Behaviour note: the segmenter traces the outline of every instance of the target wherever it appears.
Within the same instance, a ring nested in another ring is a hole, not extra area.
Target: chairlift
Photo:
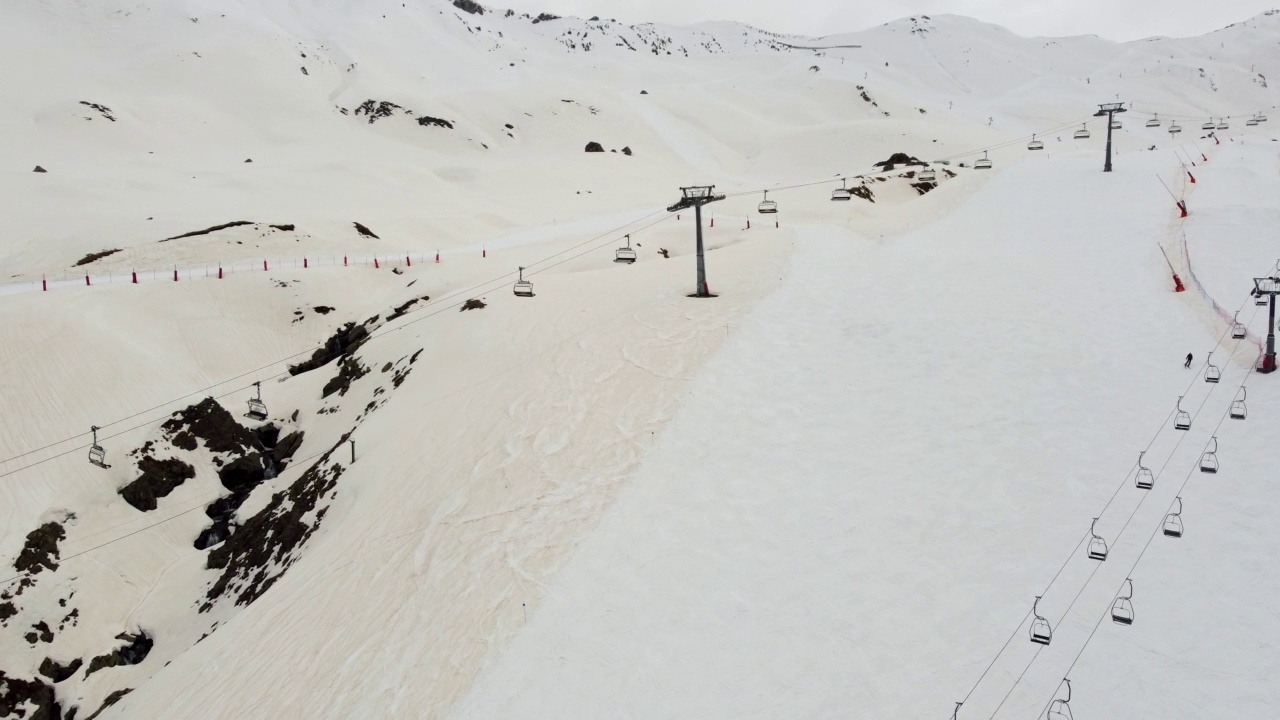
[[[1233,339],[1242,339],[1246,337],[1247,331],[1245,326],[1237,320],[1239,312],[1237,311],[1233,317],[1233,321],[1231,333]]]
[[[1088,557],[1093,560],[1106,561],[1108,553],[1108,548],[1107,544],[1103,538],[1096,534],[1096,523],[1098,518],[1093,518],[1091,525],[1091,539],[1088,548]]]
[[[1151,128],[1158,127],[1161,125],[1161,121],[1159,120],[1157,115],[1153,115],[1145,124],[1146,127]]]
[[[1052,630],[1047,620],[1038,614],[1037,605],[1042,596],[1037,596],[1033,605],[1033,612],[1034,618],[1030,627],[1030,640],[1034,643],[1048,646],[1052,638]]]
[[[1110,129],[1114,130],[1118,129],[1122,129],[1122,122],[1117,119],[1113,119],[1110,124]]]
[[[1146,451],[1140,451],[1137,474],[1135,478],[1136,485],[1139,489],[1150,490],[1154,485],[1154,477],[1151,470],[1143,465],[1143,457]]]
[[[626,263],[628,264],[636,262],[636,252],[631,246],[629,233],[625,236],[626,246],[617,248],[615,254],[615,263]]]
[[[1241,386],[1239,398],[1234,400],[1229,410],[1229,416],[1233,419],[1237,419],[1242,420],[1247,418],[1247,410],[1245,402],[1247,395],[1247,388]]]
[[[97,426],[92,426],[91,431],[93,438],[91,446],[89,450],[88,457],[90,463],[99,467],[104,468],[108,467],[105,463],[106,450],[98,443],[97,432],[100,428]]]
[[[931,168],[925,168],[919,172],[917,178],[919,182],[936,182],[936,171]]]
[[[1078,140],[1081,139],[1087,139],[1091,136],[1086,124],[1082,125],[1082,129],[1078,130],[1073,133],[1073,138]]]
[[[1209,120],[1202,124],[1202,130],[1215,130],[1217,126],[1211,117]]]
[[[1255,305],[1260,306],[1267,306],[1269,302],[1269,293],[1275,290],[1275,284],[1272,278],[1263,278],[1258,281],[1257,289],[1255,291]]]
[[[531,282],[523,279],[523,267],[519,267],[518,281],[513,285],[513,292],[515,296],[522,297],[533,297],[533,287]]]
[[[1179,538],[1183,535],[1184,527],[1180,517],[1182,509],[1182,502],[1180,496],[1175,498],[1177,503],[1177,511],[1167,514],[1162,529],[1164,535],[1175,538]]]
[[[1111,614],[1113,622],[1124,625],[1132,625],[1134,618],[1134,612],[1132,604],[1133,586],[1131,578],[1126,578],[1127,592],[1119,596],[1114,602],[1111,610]]]
[[[1204,375],[1204,381],[1208,383],[1216,384],[1220,382],[1221,374],[1220,368],[1212,363],[1211,360],[1212,350],[1208,355],[1207,360],[1207,364]]]
[[[1189,430],[1191,425],[1191,418],[1189,414],[1180,407],[1180,403],[1183,396],[1179,396],[1177,404],[1177,408],[1175,418],[1175,429],[1185,431]]]
[[[1258,121],[1256,117],[1255,118],[1251,118],[1247,120],[1245,124],[1250,127],[1258,125]]]
[[[1264,113],[1259,112],[1256,118],[1259,123],[1267,122],[1267,118]]]
[[[1176,122],[1172,122],[1169,127],[1168,131],[1171,135],[1179,133],[1183,130]]]
[[[763,201],[758,205],[758,212],[761,214],[776,214],[778,211],[776,202],[768,200],[767,195],[767,191],[764,191]]]
[[[987,151],[984,151],[983,158],[976,160],[973,165],[974,169],[992,169],[992,163],[988,156]]]
[[[1054,699],[1051,703],[1047,713],[1047,720],[1074,720],[1069,705],[1071,697],[1071,687],[1069,679],[1064,678],[1067,688],[1067,697],[1064,699]]]
[[[851,198],[850,192],[847,188],[845,178],[841,179],[842,184],[841,188],[836,189],[832,191],[831,200],[834,201],[849,201]]]
[[[1033,133],[1033,136],[1027,147],[1028,151],[1036,151],[1044,149],[1044,142],[1036,138],[1036,137]]]
[[[1212,436],[1209,448],[1203,454],[1200,463],[1200,472],[1211,474],[1217,474],[1219,467],[1216,452],[1218,446],[1216,436]]]
[[[1226,118],[1222,118],[1216,126],[1216,129],[1220,130],[1224,130],[1229,129],[1229,124]]]
[[[255,397],[248,400],[248,410],[245,416],[256,421],[262,421],[267,419],[268,415],[267,409],[261,398],[260,382],[255,382],[254,385],[256,393]]]

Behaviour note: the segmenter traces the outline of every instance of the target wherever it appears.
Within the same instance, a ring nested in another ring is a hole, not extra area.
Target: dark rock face
[[[275,465],[277,473],[283,470],[287,465],[289,461],[301,446],[305,433],[302,431],[296,431],[286,436],[275,445],[272,451],[272,460]]]
[[[39,668],[39,673],[50,679],[55,683],[59,683],[69,678],[76,673],[83,664],[83,660],[78,658],[74,660],[65,666],[55,661],[50,658],[46,657],[41,664]]]
[[[243,456],[223,466],[218,472],[219,478],[225,488],[234,493],[247,492],[266,478],[266,467],[261,453],[256,452]]]
[[[378,120],[389,117],[397,111],[408,112],[400,105],[386,101],[377,101],[372,99],[368,99],[355,109],[354,114],[358,116],[363,115],[367,116],[369,124],[372,124]]]
[[[204,235],[230,228],[255,224],[250,221],[233,221],[227,223],[178,235],[160,240],[163,242],[179,239]]]
[[[82,266],[122,251],[118,248],[116,249],[110,249],[94,253],[89,253],[76,263],[75,266]]]
[[[84,719],[86,720],[95,720],[104,711],[117,703],[121,699],[132,691],[132,688],[126,688],[112,692],[108,695],[101,706],[92,714]],[[65,720],[74,720],[74,718],[69,717]]]
[[[542,22],[546,22],[560,19],[560,16],[543,12],[545,13],[540,13],[537,17],[532,20],[532,23],[535,24]]]
[[[367,374],[369,370],[360,363],[358,359],[350,355],[343,357],[339,364],[337,375],[328,381],[322,390],[322,399],[336,392],[342,397],[349,390],[351,383]]]
[[[212,398],[206,398],[199,403],[177,412],[162,425],[162,429],[168,434],[174,446],[187,451],[195,450],[198,446],[198,440],[202,440],[207,448],[214,453],[232,453],[242,455],[257,449],[259,441],[254,433],[237,422],[225,408]]]
[[[475,309],[482,309],[488,306],[484,301],[477,299],[469,299],[461,305],[460,311],[465,311]]]
[[[874,196],[870,188],[866,186],[858,186],[849,188],[850,195],[864,199],[874,203]]]
[[[98,656],[91,660],[85,674],[86,678],[90,675],[102,669],[126,665],[137,665],[144,661],[155,643],[144,631],[136,635],[125,633],[120,634],[115,638],[125,641],[127,644],[107,654]]]
[[[901,152],[897,152],[892,154],[887,160],[874,163],[874,167],[880,167],[886,171],[893,170],[898,165],[902,165],[913,166],[911,165],[924,166],[928,164],[916,158]]]
[[[322,306],[316,306],[312,309],[317,313],[322,315],[326,315],[336,309],[330,306]]]
[[[351,354],[370,337],[366,325],[369,321],[365,324],[357,325],[350,321],[340,328],[326,342],[324,346],[316,351],[309,360],[289,368],[289,374],[295,376],[323,366],[340,357]]]
[[[268,226],[277,230],[288,232],[294,231],[296,226],[293,224],[280,224],[276,225],[274,224]]]
[[[54,640],[54,635],[51,629],[45,621],[41,621],[31,627],[33,628],[24,637],[28,643],[34,645],[38,642],[50,643]]]
[[[0,670],[0,717],[9,718],[25,718],[27,706],[35,708],[28,720],[59,720],[63,718],[62,711],[56,699],[53,687],[38,680],[27,680],[9,676]]]
[[[37,165],[33,170],[34,173],[47,173],[47,170],[45,169],[41,166]]]
[[[485,8],[472,0],[453,0],[453,6],[468,13],[478,15],[483,15],[485,12]]]
[[[388,322],[396,319],[402,316],[414,305],[419,302],[429,301],[429,296],[423,296],[419,298],[413,298],[394,309],[392,313],[388,315],[387,320]]]
[[[592,141],[586,145],[585,152],[591,153],[594,152],[604,152],[604,149],[600,143]]]
[[[629,147],[628,145],[621,150],[622,154],[626,155],[627,156],[633,156],[633,152]]]
[[[452,122],[447,120],[424,115],[417,118],[418,124],[422,126],[434,126],[449,129],[453,129],[454,126]]]
[[[187,480],[195,477],[195,469],[190,465],[175,458],[158,460],[147,455],[139,460],[138,465],[143,474],[118,491],[130,505],[143,512],[156,509],[159,498],[165,497]]]
[[[366,226],[358,222],[353,222],[353,224],[356,229],[362,236],[376,239],[380,239],[378,235],[377,235]]]
[[[112,113],[111,109],[103,105],[86,101],[79,101],[79,104],[83,105],[97,111],[105,118],[114,123],[116,120]]]
[[[62,524],[49,521],[27,535],[23,548],[14,563],[14,567],[18,572],[36,574],[45,569],[56,571],[58,567],[59,552],[58,543],[66,538]]]

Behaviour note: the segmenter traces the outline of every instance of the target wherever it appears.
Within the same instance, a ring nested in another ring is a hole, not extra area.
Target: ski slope
[[[1266,716],[1279,660],[1271,642],[1275,497],[1266,484],[1274,394],[1252,368],[1268,321],[1246,295],[1254,277],[1274,269],[1280,157],[1270,124],[1243,124],[1270,107],[1280,19],[1269,13],[1201,37],[1116,44],[1097,38],[1025,38],[961,16],[916,16],[858,33],[799,39],[729,22],[679,27],[474,11],[442,0],[338,6],[184,0],[159,6],[38,0],[0,22],[0,61],[31,70],[4,76],[0,153],[0,317],[9,341],[0,344],[0,717],[198,718],[427,717],[944,717],[1037,717],[1069,675],[1078,717]],[[692,214],[665,212],[683,185],[706,182],[729,196],[703,210],[712,300],[695,300]],[[1092,108],[1117,96],[1134,104],[1114,138],[1116,173],[1100,173],[1105,131]],[[149,459],[182,462],[191,473],[137,507]],[[187,447],[180,415],[198,406],[221,418],[218,431]],[[1127,576],[1134,581],[1135,624],[1122,628],[1103,616]],[[898,151],[935,163],[941,182],[919,193],[917,166],[874,167]],[[1152,536],[1177,495],[1184,500],[1185,537]],[[1035,595],[1055,634],[1044,649],[1026,640]],[[1112,551],[1100,565],[1083,556],[1091,517]],[[1199,455],[1216,433],[1222,472],[1197,473]],[[1240,384],[1248,384],[1248,420],[1223,419]],[[1150,492],[1133,487],[1138,451],[1158,477]],[[1186,434],[1170,428],[1177,396],[1196,418]],[[257,382],[269,413],[264,422],[244,416]],[[110,468],[85,462],[94,424]],[[535,283],[533,299],[511,297],[518,267]],[[1218,386],[1200,380],[1208,351],[1224,375]],[[1250,335],[1233,341],[1226,320],[1238,308]],[[1231,120],[1216,140],[1198,128],[1210,116]],[[842,180],[870,198],[830,202]],[[1189,289],[1174,294],[1162,248]],[[612,262],[629,237],[639,262]],[[756,213],[764,188],[782,212]],[[220,432],[246,444],[218,451]],[[971,169],[986,152],[996,169]]]

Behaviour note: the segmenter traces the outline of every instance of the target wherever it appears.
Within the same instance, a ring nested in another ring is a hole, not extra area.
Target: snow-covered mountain
[[[1266,485],[1275,391],[1249,384],[1250,421],[1209,430],[1249,375],[1267,319],[1242,294],[1277,255],[1262,239],[1280,213],[1270,124],[1246,122],[1276,105],[1269,83],[1280,77],[1280,14],[1270,12],[1200,37],[1115,43],[1095,37],[1027,38],[965,17],[919,15],[860,32],[809,39],[726,22],[682,27],[513,13],[464,0],[407,2],[34,0],[5,8],[0,26],[0,169],[0,324],[0,491],[5,517],[0,550],[0,718],[943,716],[968,691],[973,712],[1031,716],[1068,671],[1091,718],[1215,707],[1239,717],[1266,707],[1277,658],[1266,601],[1273,592],[1276,495]],[[1199,497],[1181,559],[1142,546],[1173,498],[1211,436],[1221,439],[1230,498]],[[692,217],[665,211],[691,183],[713,183],[729,197],[705,210],[713,301],[692,300]],[[1140,559],[1144,622],[1086,655],[1093,618]],[[1043,605],[1061,632],[1044,652],[1001,643],[1052,577]],[[1098,511],[1112,560],[1058,564]],[[1113,100],[1129,106],[1115,135],[1117,173],[1099,175],[1105,126],[1092,113]],[[1192,433],[1155,432],[1179,393],[1200,406]],[[1179,358],[1193,347],[1197,366],[1216,341],[1221,386],[1193,381]],[[1125,473],[1143,445],[1162,478],[1152,493],[1137,493]],[[1193,292],[1172,295],[1156,244]],[[1243,341],[1222,337],[1237,306],[1251,331]],[[536,284],[532,300],[511,297],[518,267]],[[1210,606],[1259,628],[1250,641]],[[93,425],[105,467],[85,462]],[[611,262],[623,243],[637,250],[635,265]],[[782,212],[757,213],[765,188]],[[1205,667],[1252,667],[1226,680]],[[996,172],[971,169],[985,152]]]

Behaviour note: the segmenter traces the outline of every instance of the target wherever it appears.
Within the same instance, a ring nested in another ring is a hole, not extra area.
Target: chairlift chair
[[[1104,539],[1100,536],[1096,534],[1096,522],[1098,518],[1094,518],[1091,524],[1091,539],[1088,548],[1088,557],[1093,560],[1104,561],[1107,559],[1108,551],[1108,547]]]
[[[1083,125],[1081,129],[1074,132],[1072,137],[1075,139],[1087,139],[1091,136],[1090,132],[1087,128],[1087,123]]]
[[[1275,282],[1270,278],[1264,278],[1259,280],[1256,292],[1255,304],[1258,306],[1267,306],[1269,302],[1269,297],[1267,293],[1269,293],[1275,290]]]
[[[1110,124],[1111,130],[1122,129],[1122,122],[1117,119],[1113,119]]]
[[[1067,688],[1067,697],[1064,699],[1055,699],[1051,702],[1046,716],[1048,720],[1074,720],[1069,705],[1071,697],[1071,687],[1069,679],[1064,678]]]
[[[1256,118],[1259,123],[1266,122],[1267,118],[1265,114],[1260,112],[1256,117]]]
[[[1043,617],[1038,615],[1037,605],[1042,596],[1037,596],[1033,605],[1033,612],[1034,618],[1030,627],[1030,640],[1034,643],[1048,646],[1051,642],[1052,636],[1052,630],[1047,620]]]
[[[758,205],[758,212],[761,214],[777,214],[777,202],[768,200],[767,195],[767,191],[764,191],[763,201]]]
[[[1202,130],[1215,130],[1217,126],[1211,117],[1209,120],[1202,124]]]
[[[1241,387],[1239,398],[1234,400],[1229,410],[1229,416],[1233,419],[1237,419],[1242,420],[1247,418],[1247,410],[1245,402],[1247,395],[1247,388]]]
[[[1256,117],[1255,118],[1251,118],[1247,120],[1245,124],[1250,127],[1258,125],[1258,121]]]
[[[1216,125],[1216,129],[1220,130],[1224,130],[1229,129],[1229,122],[1224,118]]]
[[[93,438],[91,446],[89,450],[88,456],[90,463],[103,468],[109,467],[105,463],[106,450],[98,444],[97,435],[97,431],[101,428],[92,425],[91,430]]]
[[[1238,316],[1239,312],[1237,311],[1233,317],[1232,332],[1232,339],[1242,339],[1246,337],[1247,331],[1246,327],[1238,321]]]
[[[844,178],[841,179],[842,184],[841,188],[836,189],[832,191],[831,200],[834,201],[849,201],[851,197]]]
[[[1127,591],[1116,599],[1111,610],[1111,614],[1113,622],[1124,625],[1132,625],[1134,618],[1134,612],[1132,604],[1133,586],[1131,579],[1126,578]]]
[[[974,169],[992,169],[992,163],[988,156],[987,151],[984,151],[983,158],[976,160],[973,165]]]
[[[936,182],[936,171],[931,168],[925,168],[919,172],[917,177],[919,182]]]
[[[1143,457],[1146,451],[1140,451],[1137,474],[1135,478],[1136,485],[1139,489],[1148,490],[1154,487],[1154,477],[1150,469],[1143,465]]]
[[[518,280],[513,286],[513,292],[515,296],[522,297],[533,297],[533,287],[531,282],[523,279],[523,267],[519,267],[518,272]]]
[[[630,264],[636,262],[636,252],[631,246],[629,234],[625,236],[626,242],[626,246],[617,248],[615,254],[615,263],[625,263]]]
[[[1220,382],[1221,374],[1220,368],[1212,363],[1211,360],[1212,350],[1208,355],[1207,360],[1207,364],[1204,375],[1204,381],[1208,383],[1216,384]]]
[[[1175,498],[1177,503],[1177,511],[1167,514],[1162,529],[1164,535],[1175,538],[1179,538],[1183,535],[1184,527],[1180,517],[1182,509],[1182,502],[1180,496]]]
[[[1174,122],[1169,125],[1168,132],[1172,135],[1178,133],[1182,131],[1181,127],[1175,122]]]
[[[267,419],[268,415],[267,409],[261,398],[260,382],[255,382],[254,385],[256,393],[255,397],[248,400],[248,410],[245,416],[256,421],[262,421]]]
[[[1177,404],[1177,408],[1175,418],[1175,429],[1185,431],[1189,430],[1191,425],[1191,418],[1189,414],[1180,407],[1182,396],[1179,396]]]
[[[1033,136],[1027,147],[1028,150],[1033,151],[1044,150],[1044,143],[1040,140],[1033,134]]]
[[[1216,455],[1217,445],[1217,441],[1216,436],[1212,436],[1210,446],[1203,454],[1200,463],[1200,471],[1204,473],[1215,474],[1218,472],[1219,466]]]
[[[1146,122],[1145,126],[1149,128],[1159,127],[1161,124],[1161,122],[1156,115],[1152,115],[1154,116]]]

